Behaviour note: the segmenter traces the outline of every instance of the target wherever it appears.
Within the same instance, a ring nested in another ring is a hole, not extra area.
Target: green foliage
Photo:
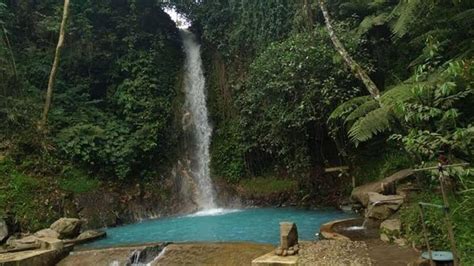
[[[442,73],[432,82],[423,83],[413,88],[413,93],[416,98],[416,102],[401,104],[400,111],[403,115],[404,121],[407,125],[408,131],[407,135],[395,134],[392,138],[401,141],[407,151],[423,161],[433,160],[441,153],[471,161],[474,148],[474,128],[472,125],[472,117],[463,115],[463,113],[459,110],[472,101],[472,95],[474,91],[472,86],[473,82],[472,75],[474,70],[471,60],[461,61],[450,62]],[[425,70],[426,64],[419,69],[416,75],[416,79],[421,80],[428,80],[432,74]]]
[[[474,247],[474,242],[472,237],[474,234],[474,230],[471,225],[472,218],[474,220],[473,203],[473,194],[470,192],[473,188],[471,183],[469,189],[465,190],[459,197],[454,197],[450,198],[450,203],[451,215],[454,226],[454,233],[458,249],[460,253],[461,259],[463,265],[471,265],[474,261],[474,257],[472,251]],[[418,246],[425,246],[425,240],[422,231],[421,219],[419,213],[418,201],[427,202],[435,204],[443,205],[442,197],[438,193],[431,191],[426,191],[411,200],[411,204],[403,206],[400,213],[402,224],[402,232],[407,239],[413,242]],[[450,250],[450,243],[448,237],[444,216],[441,210],[437,209],[429,208],[425,210],[425,225],[427,229],[429,241],[432,249],[437,250]],[[469,178],[473,180],[472,174]]]
[[[59,188],[65,191],[75,193],[83,193],[92,191],[96,189],[100,186],[100,181],[97,180],[90,177],[82,171],[77,169],[69,169],[62,174],[63,178],[60,179],[59,184]]]
[[[238,181],[242,177],[246,175],[245,163],[244,159],[245,151],[242,144],[240,128],[237,127],[237,122],[233,121],[228,121],[217,130],[214,133],[212,145],[211,164],[211,168],[213,172],[213,175],[223,177],[229,182],[234,183]]]
[[[396,150],[392,147],[378,149],[376,152],[369,153],[370,150],[366,148],[366,152],[361,151],[354,159],[353,166],[354,164],[353,174],[356,178],[357,185],[360,185],[379,180],[385,177],[387,177],[402,169],[411,168],[414,166],[410,157],[403,151]]]
[[[277,194],[285,192],[295,192],[298,188],[298,184],[295,180],[287,179],[280,179],[272,177],[257,177],[249,179],[244,179],[239,182],[239,187],[240,185],[247,195],[262,196],[273,194]]]
[[[294,14],[298,5],[292,1],[262,1],[244,0],[216,1],[171,1],[178,9],[184,11],[193,22],[201,28],[202,34],[206,41],[210,42],[227,58],[234,57],[239,54],[242,57],[249,56],[264,48],[271,42],[283,39],[292,30],[293,24]]]
[[[139,1],[116,3],[112,1],[81,1],[71,3],[71,18],[58,77],[56,83],[52,108],[50,115],[48,140],[41,139],[35,128],[38,113],[42,104],[42,96],[50,69],[55,46],[50,43],[51,36],[57,36],[62,5],[54,0],[5,6],[12,15],[13,32],[19,72],[27,92],[23,98],[16,95],[0,100],[0,121],[6,126],[0,130],[0,140],[9,145],[8,149],[20,147],[23,155],[46,151],[59,158],[65,158],[103,177],[115,178],[143,177],[144,173],[162,166],[174,156],[177,136],[173,121],[172,105],[176,95],[177,82],[183,56],[178,32],[174,24],[164,12],[159,4],[148,1]],[[0,62],[0,74],[4,63]]]
[[[52,213],[51,206],[50,207],[42,201],[44,199],[40,196],[47,190],[47,184],[35,178],[18,171],[12,161],[5,159],[0,161],[0,215],[11,214],[11,213],[15,214],[21,225],[25,228],[29,228],[35,230],[46,227],[54,217]]]
[[[312,159],[310,153],[310,139],[317,129],[327,118],[331,109],[337,104],[358,94],[357,82],[352,78],[350,73],[340,69],[341,65],[335,59],[335,53],[326,34],[322,29],[318,27],[313,34],[296,34],[284,42],[271,44],[268,48],[257,57],[250,67],[250,74],[244,87],[238,91],[237,107],[241,110],[241,119],[240,126],[245,129],[243,139],[250,152],[258,150],[275,157],[277,163],[290,171],[307,169]],[[349,47],[356,45],[353,40]]]

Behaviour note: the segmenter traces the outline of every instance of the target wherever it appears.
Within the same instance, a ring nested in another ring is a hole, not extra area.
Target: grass
[[[474,228],[471,224],[474,219],[474,213],[464,206],[466,199],[470,201],[469,205],[473,205],[472,199],[467,199],[466,196],[458,196],[450,198],[451,219],[453,224],[457,248],[463,265],[474,265]],[[410,202],[402,207],[400,211],[400,216],[402,224],[402,232],[409,241],[413,242],[420,247],[425,247],[425,241],[423,237],[421,221],[417,203],[420,201],[443,205],[442,196],[436,191],[427,190],[413,197]],[[451,250],[443,212],[441,210],[429,208],[425,212],[425,223],[428,233],[428,239],[433,250]]]
[[[246,193],[255,195],[260,196],[279,193],[289,191],[296,191],[298,184],[296,180],[286,179],[280,179],[272,177],[256,177],[256,178],[240,180],[239,185]]]
[[[75,169],[70,169],[64,172],[62,177],[59,181],[59,187],[63,190],[67,192],[78,193],[83,193],[93,191],[97,189],[101,184],[99,180],[92,178],[82,171]]]

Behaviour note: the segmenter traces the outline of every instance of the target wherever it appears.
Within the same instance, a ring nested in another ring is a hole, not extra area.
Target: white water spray
[[[186,55],[184,79],[185,79],[185,106],[188,112],[183,116],[187,121],[184,122],[184,126],[189,125],[193,133],[194,141],[192,152],[193,164],[192,171],[192,175],[197,182],[197,195],[196,202],[200,210],[206,210],[215,208],[215,193],[210,176],[210,154],[209,149],[212,131],[208,118],[208,113],[206,104],[205,79],[203,74],[200,50],[200,46],[197,42],[194,34],[187,30],[181,30],[181,34]]]

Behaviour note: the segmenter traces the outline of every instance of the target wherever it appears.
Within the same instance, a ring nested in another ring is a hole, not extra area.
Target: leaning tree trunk
[[[329,13],[326,7],[325,0],[318,0],[322,12],[324,17],[327,30],[330,36],[332,42],[334,46],[337,51],[342,57],[345,62],[359,79],[363,82],[365,86],[374,99],[378,101],[380,97],[380,93],[378,88],[362,67],[351,57],[345,48],[336,35],[331,23]]]
[[[61,51],[63,47],[64,43],[66,23],[68,18],[69,12],[69,0],[64,0],[63,14],[60,29],[59,37],[55,53],[55,55],[51,71],[49,78],[47,91],[46,96],[45,103],[41,119],[39,125],[39,130],[44,130],[47,123],[48,114],[49,112],[52,100],[53,89],[59,64]]]
[[[15,59],[10,41],[8,37],[8,35],[7,31],[3,25],[2,28],[2,29],[6,46],[7,46],[10,56],[12,66],[12,70],[16,81],[18,78],[16,64]]]

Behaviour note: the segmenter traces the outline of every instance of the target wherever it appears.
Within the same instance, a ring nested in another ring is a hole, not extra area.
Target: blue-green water
[[[279,223],[283,221],[294,221],[297,225],[300,240],[313,240],[317,231],[322,224],[332,220],[352,217],[353,215],[332,209],[308,210],[289,208],[253,208],[255,209],[231,210],[218,210],[207,213],[201,213],[186,216],[148,220],[139,223],[106,229],[107,237],[103,239],[86,245],[88,247],[99,247],[167,241],[174,242],[207,241],[217,242],[238,241],[245,241],[275,244],[279,243]]]

